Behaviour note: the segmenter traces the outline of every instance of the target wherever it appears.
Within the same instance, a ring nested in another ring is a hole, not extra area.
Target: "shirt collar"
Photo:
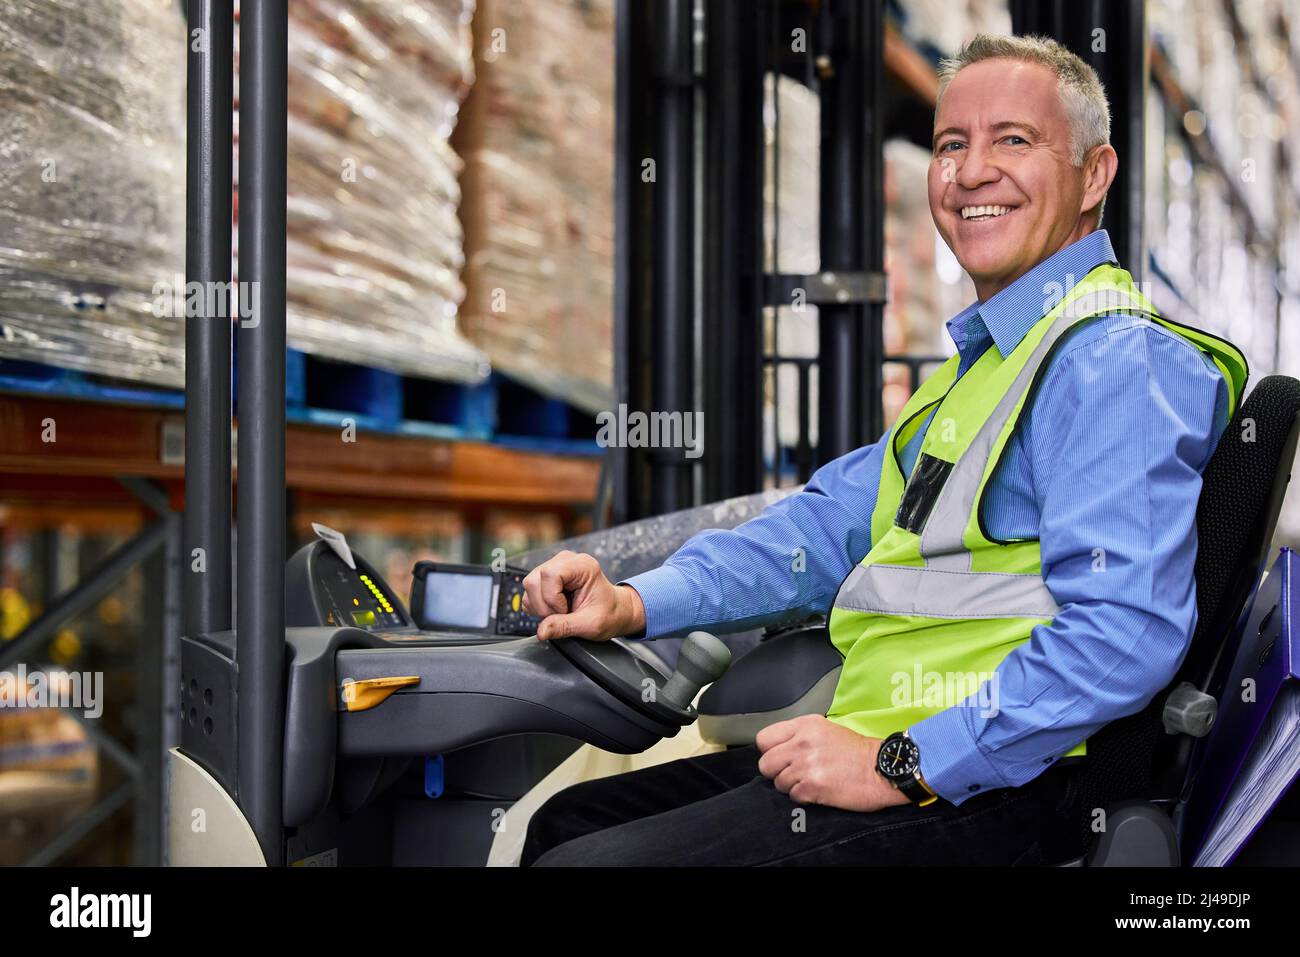
[[[1093,269],[1104,263],[1117,261],[1108,233],[1098,229],[1047,258],[984,303],[974,302],[947,322],[948,333],[961,352],[969,339],[968,324],[974,322],[983,325],[1004,358],[1012,352],[1028,332],[1042,318],[1044,302],[1056,302]],[[971,332],[979,334],[978,327]]]

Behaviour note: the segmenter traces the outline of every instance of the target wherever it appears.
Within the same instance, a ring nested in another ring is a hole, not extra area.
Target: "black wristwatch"
[[[927,806],[939,798],[925,783],[920,771],[920,761],[919,746],[908,736],[906,731],[892,733],[882,742],[877,757],[876,770],[888,781],[918,806]]]

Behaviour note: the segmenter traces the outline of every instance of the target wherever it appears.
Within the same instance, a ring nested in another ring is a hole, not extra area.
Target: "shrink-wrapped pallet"
[[[466,299],[462,313],[466,334],[489,354],[493,365],[541,391],[595,411],[609,408],[612,400],[614,113],[614,14],[612,0],[479,0],[474,22],[476,80],[455,139],[466,162],[462,216],[466,229]]]
[[[288,92],[287,249],[288,344],[314,355],[416,375],[466,382],[480,381],[487,373],[486,357],[457,331],[457,312],[462,297],[463,235],[458,217],[460,160],[447,142],[456,122],[460,101],[473,77],[469,23],[474,0],[296,0],[290,7]]]
[[[183,323],[173,306],[184,302],[186,25],[178,3],[167,0],[15,0],[0,9],[0,265],[0,356],[175,387],[183,385]],[[460,161],[447,143],[473,70],[468,22],[473,0],[297,0],[290,6],[288,154],[288,339],[291,346],[326,357],[470,383],[487,375],[486,358],[456,331],[463,252],[458,210]]]
[[[155,283],[170,281],[184,269],[185,129],[185,24],[175,0],[6,0],[0,7],[0,358],[19,359],[170,386],[183,384],[183,330],[177,321],[157,313]]]

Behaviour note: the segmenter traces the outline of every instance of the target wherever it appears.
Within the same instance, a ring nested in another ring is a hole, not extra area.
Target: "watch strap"
[[[937,797],[923,782],[918,775],[901,779],[896,782],[899,790],[913,802],[919,806],[925,806],[937,800]]]

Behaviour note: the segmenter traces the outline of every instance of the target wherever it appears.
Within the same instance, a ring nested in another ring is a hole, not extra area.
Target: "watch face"
[[[905,737],[889,737],[882,743],[878,758],[878,769],[887,778],[893,780],[912,776],[918,770],[919,760],[919,750],[913,741]]]

